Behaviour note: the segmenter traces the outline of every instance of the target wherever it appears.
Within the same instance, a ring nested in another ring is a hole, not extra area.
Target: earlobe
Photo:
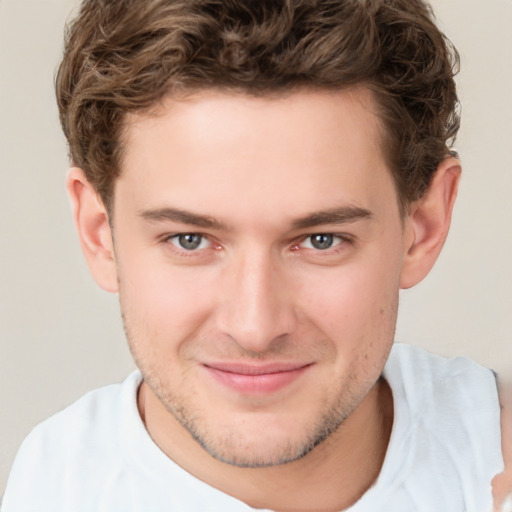
[[[451,221],[453,206],[456,198],[461,169],[459,161],[455,158],[449,157],[442,161],[437,170],[428,189],[421,199],[411,205],[410,212],[405,221],[406,239],[406,245],[400,283],[400,288],[409,288],[420,282],[429,272],[437,259],[447,237]]]
[[[107,210],[94,188],[89,182],[80,168],[71,168],[68,173],[66,184],[74,221],[79,237],[82,249],[92,275],[98,285],[103,289],[110,292],[118,292],[118,287],[116,266],[112,235]]]

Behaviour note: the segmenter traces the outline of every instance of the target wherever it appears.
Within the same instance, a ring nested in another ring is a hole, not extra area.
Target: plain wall
[[[53,92],[53,77],[61,52],[63,25],[76,2],[69,0],[0,0],[0,367],[0,496],[4,489],[10,467],[19,444],[34,425],[97,386],[121,380],[134,367],[125,344],[116,297],[100,291],[89,276],[75,234],[64,189],[67,160],[65,142],[60,130]],[[441,24],[462,54],[462,71],[458,79],[463,109],[463,126],[456,146],[462,156],[464,172],[450,236],[441,258],[431,275],[414,289],[402,293],[396,340],[414,343],[444,355],[466,355],[504,374],[512,375],[511,329],[512,325],[512,200],[512,30],[512,0],[437,0],[433,2]]]

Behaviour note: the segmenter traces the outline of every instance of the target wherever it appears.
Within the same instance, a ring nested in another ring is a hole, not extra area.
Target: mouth
[[[249,394],[262,395],[276,392],[290,385],[310,369],[313,363],[272,363],[257,365],[253,364],[231,363],[209,363],[203,365],[204,367],[214,379],[222,385],[240,394]]]

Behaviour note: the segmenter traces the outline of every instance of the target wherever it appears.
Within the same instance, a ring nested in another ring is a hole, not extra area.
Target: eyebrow
[[[223,223],[207,215],[202,215],[174,208],[158,208],[160,209],[144,210],[140,211],[139,215],[146,220],[158,222],[165,221],[171,221],[203,228],[212,229],[226,230],[227,226]]]
[[[359,220],[371,219],[373,217],[373,213],[367,209],[355,206],[342,206],[344,207],[335,208],[311,213],[304,217],[295,220],[292,225],[294,229],[301,229],[314,227],[326,224],[346,224],[358,221]]]
[[[334,224],[346,224],[358,221],[373,218],[373,213],[369,210],[355,206],[345,206],[336,208],[314,212],[292,222],[292,229],[301,229],[310,228],[321,225]],[[167,207],[163,208],[139,211],[139,215],[146,220],[157,222],[168,221],[175,222],[208,229],[228,230],[228,226],[224,223],[210,216],[198,214],[183,210],[174,208]]]

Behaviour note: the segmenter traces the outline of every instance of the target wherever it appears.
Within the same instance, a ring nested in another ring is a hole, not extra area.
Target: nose
[[[297,321],[293,303],[292,284],[284,266],[284,262],[273,262],[270,254],[257,254],[254,250],[251,255],[239,257],[236,261],[232,261],[224,273],[219,298],[217,313],[217,327],[236,341],[238,345],[248,352],[259,354],[275,349],[289,335],[295,330]]]

